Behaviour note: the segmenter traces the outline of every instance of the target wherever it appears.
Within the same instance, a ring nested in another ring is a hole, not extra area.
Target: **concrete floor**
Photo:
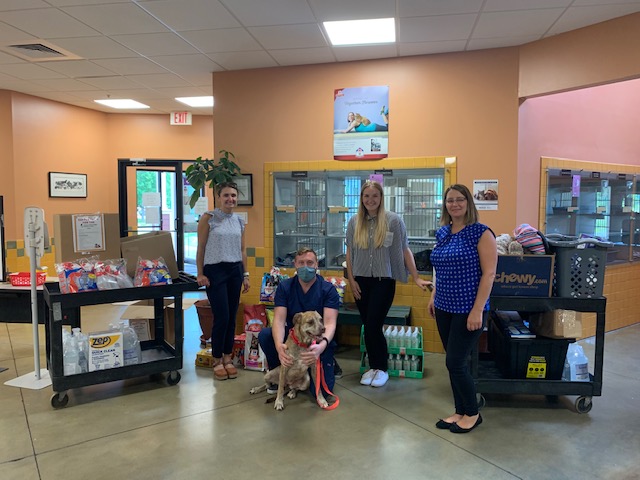
[[[241,371],[237,379],[214,383],[210,370],[193,367],[199,344],[199,326],[194,308],[186,314],[184,367],[180,384],[169,387],[162,378],[148,377],[69,390],[69,406],[57,410],[50,407],[51,386],[36,391],[7,386],[3,383],[34,370],[31,325],[0,323],[0,366],[9,368],[0,374],[0,480],[61,479],[293,479],[360,478],[375,479],[640,479],[640,368],[640,324],[606,334],[603,392],[587,415],[574,412],[575,397],[561,397],[557,403],[548,403],[543,396],[487,396],[483,424],[470,434],[457,435],[434,428],[435,421],[452,413],[452,403],[443,354],[428,354],[425,358],[425,379],[393,379],[382,389],[360,386],[358,351],[344,348],[337,355],[345,374],[335,389],[341,403],[335,411],[321,411],[307,394],[286,402],[285,412],[275,412],[267,394],[249,395],[250,388],[261,383],[262,374],[254,371]],[[84,331],[91,331],[114,317],[117,307],[97,306],[82,310]],[[593,359],[593,338],[583,341],[587,355]],[[44,353],[44,334],[41,326],[41,344]]]

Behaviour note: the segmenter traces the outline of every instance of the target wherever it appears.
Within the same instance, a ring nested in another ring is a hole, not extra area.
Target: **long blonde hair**
[[[367,215],[367,210],[363,202],[363,195],[366,188],[374,188],[378,190],[380,194],[380,203],[377,214],[377,221],[373,238],[373,247],[378,248],[383,245],[387,231],[387,224],[386,213],[384,207],[384,193],[381,184],[372,180],[368,180],[361,186],[360,197],[360,201],[357,214],[354,235],[354,242],[357,247],[365,249],[369,247],[369,229]]]

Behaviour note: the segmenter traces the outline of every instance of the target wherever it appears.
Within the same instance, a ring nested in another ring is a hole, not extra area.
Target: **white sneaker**
[[[387,382],[389,378],[389,376],[387,372],[381,370],[377,370],[377,372],[370,384],[374,387],[380,387],[384,386]]]
[[[363,374],[360,381],[360,384],[368,386],[370,386],[375,375],[377,371],[378,370],[372,369],[370,369]]]

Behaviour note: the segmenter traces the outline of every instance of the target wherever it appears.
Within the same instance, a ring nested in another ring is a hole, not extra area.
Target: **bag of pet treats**
[[[58,275],[61,293],[75,293],[87,291],[94,291],[98,289],[96,282],[95,268],[94,263],[95,259],[82,258],[74,261],[54,264]]]
[[[345,289],[347,284],[345,277],[335,277],[331,276],[329,277],[325,277],[325,280],[332,284],[336,289],[339,296],[339,305],[342,306],[344,302]]]
[[[266,306],[260,304],[258,305],[245,305],[244,310],[245,347],[244,356],[244,367],[249,370],[266,371],[267,367],[266,358],[258,342],[258,335],[261,330],[267,326]]]
[[[172,279],[163,257],[152,260],[146,260],[140,257],[139,256],[134,281],[135,287],[146,286],[167,285],[172,284]]]
[[[121,258],[122,259],[110,259],[102,261],[98,260],[95,264],[96,282],[99,290],[108,290],[124,288],[133,288],[134,286],[132,279],[128,276],[126,268],[126,260]]]
[[[288,275],[280,273],[280,268],[273,266],[269,273],[264,273],[262,280],[261,288],[260,293],[260,302],[269,303],[274,303],[275,293],[277,288],[280,282],[288,277]]]

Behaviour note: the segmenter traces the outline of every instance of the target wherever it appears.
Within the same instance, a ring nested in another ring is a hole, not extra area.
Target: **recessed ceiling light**
[[[199,96],[195,97],[176,97],[175,99],[180,102],[192,107],[213,107],[214,103],[213,96]]]
[[[381,19],[353,20],[347,21],[331,21],[323,22],[326,31],[333,46],[373,44],[391,43],[395,42],[395,18],[383,18]]]
[[[94,100],[95,102],[112,108],[119,109],[145,109],[150,108],[149,106],[136,101],[131,99],[104,99],[100,100]]]

